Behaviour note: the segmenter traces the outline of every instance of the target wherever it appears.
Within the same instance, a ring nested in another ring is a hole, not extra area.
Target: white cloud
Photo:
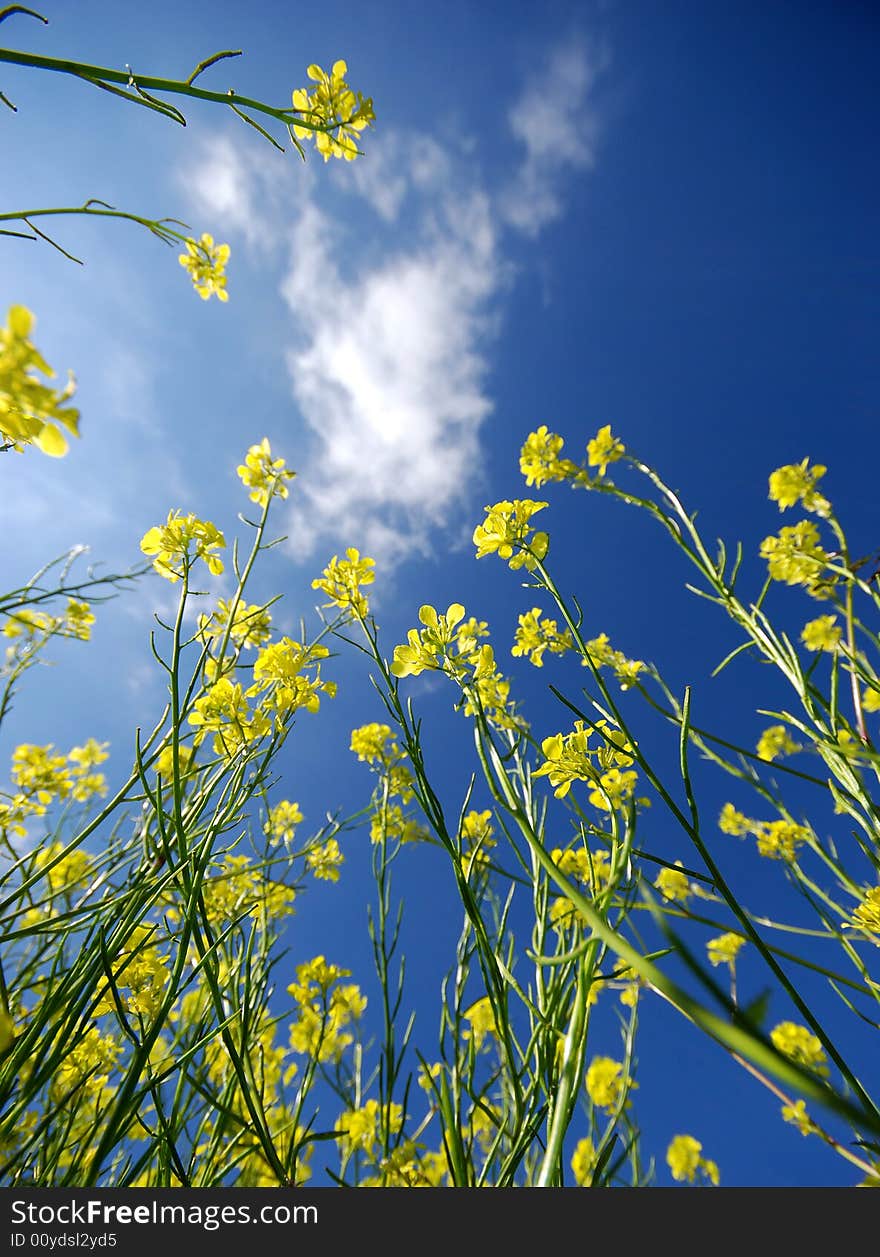
[[[608,63],[608,52],[589,48],[581,42],[575,41],[558,48],[551,54],[541,72],[530,81],[507,115],[513,135],[525,146],[525,155],[513,178],[503,190],[499,204],[500,212],[505,221],[531,238],[564,213],[564,183],[571,170],[591,169],[595,163],[600,128],[598,112],[590,97],[596,82]]]
[[[301,558],[311,552],[322,535],[361,548],[387,564],[411,551],[428,551],[432,530],[446,523],[463,497],[480,465],[479,427],[493,407],[485,387],[487,342],[495,325],[488,306],[504,277],[488,198],[481,190],[460,186],[438,198],[433,186],[428,197],[417,199],[418,217],[410,248],[389,250],[352,280],[342,274],[335,260],[336,238],[333,223],[317,206],[309,204],[292,233],[291,266],[281,289],[298,324],[302,342],[287,353],[295,397],[315,441],[314,453],[298,483],[299,504],[291,512],[291,546]]]
[[[216,223],[216,231],[241,233],[249,245],[267,248],[272,241],[274,220],[279,208],[283,188],[287,190],[289,182],[287,164],[292,160],[290,155],[268,154],[279,159],[270,179],[266,170],[267,153],[259,144],[240,144],[227,135],[212,136],[204,145],[200,160],[180,173],[180,181],[196,211]],[[305,177],[306,170],[296,172]]]

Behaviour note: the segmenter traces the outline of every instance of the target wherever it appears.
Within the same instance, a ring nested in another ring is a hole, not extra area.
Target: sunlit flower
[[[625,1092],[626,1081],[623,1070],[623,1065],[609,1057],[597,1056],[592,1061],[586,1073],[585,1085],[591,1102],[597,1107],[612,1113],[621,1105]],[[635,1083],[630,1082],[629,1087],[635,1087]]]
[[[793,739],[784,726],[776,725],[767,728],[762,734],[756,746],[757,753],[762,759],[771,760],[793,754],[801,749],[798,743]]]
[[[230,254],[230,248],[228,244],[215,245],[213,236],[204,232],[198,241],[192,238],[185,240],[186,252],[179,255],[179,262],[189,273],[196,291],[203,300],[207,300],[215,294],[222,303],[228,301],[227,282],[225,270]]]
[[[225,540],[222,533],[210,522],[200,520],[193,513],[183,516],[177,511],[171,511],[164,525],[150,528],[141,540],[140,547],[143,553],[153,557],[153,568],[161,575],[173,583],[180,579],[197,559],[203,559],[212,575],[220,575],[224,569],[223,561],[215,551],[225,547]]]
[[[801,634],[801,640],[808,650],[833,652],[837,650],[842,636],[842,628],[836,622],[836,616],[831,614],[818,617],[807,623]]]
[[[373,559],[367,557],[361,558],[359,550],[348,547],[344,560],[335,555],[319,577],[312,581],[312,588],[322,590],[330,598],[330,604],[364,618],[368,612],[368,601],[362,587],[373,583],[375,576]]]
[[[681,862],[676,860],[676,867],[665,867],[661,869],[655,881],[654,885],[666,899],[685,904],[691,895],[690,883],[688,877],[681,869]]]
[[[769,496],[771,500],[777,502],[781,511],[800,503],[808,510],[823,516],[830,512],[830,504],[816,489],[816,485],[828,468],[818,464],[810,468],[809,459],[805,458],[800,464],[793,464],[780,467],[771,474],[769,480]]]
[[[372,99],[353,92],[344,79],[348,71],[345,60],[337,60],[329,74],[316,64],[308,66],[307,75],[317,85],[311,95],[306,89],[295,89],[292,95],[293,109],[305,119],[327,130],[316,130],[294,123],[291,127],[297,140],[314,139],[317,149],[326,161],[333,157],[351,161],[359,155],[358,134],[375,121]]]
[[[249,498],[263,508],[273,496],[283,499],[288,497],[287,481],[293,479],[296,473],[286,469],[285,459],[280,458],[273,460],[269,440],[264,437],[260,443],[251,446],[246,454],[244,463],[237,468],[237,474],[249,492]]]
[[[43,383],[39,376],[54,380],[55,374],[29,338],[35,324],[34,314],[24,306],[14,305],[9,308],[6,325],[0,327],[0,446],[22,452],[25,446],[34,445],[47,455],[59,457],[67,453],[68,443],[61,429],[78,436],[79,412],[66,404],[76,389],[72,373],[65,388],[57,389]]]
[[[747,940],[736,934],[729,932],[709,940],[706,946],[709,962],[714,968],[722,964],[726,964],[733,968],[739,952]]]
[[[597,466],[599,476],[604,476],[608,464],[619,460],[625,452],[625,445],[612,435],[610,424],[606,425],[599,430],[596,436],[587,443],[588,466]]]
[[[778,1051],[796,1063],[823,1076],[827,1076],[829,1072],[825,1053],[819,1038],[803,1026],[789,1021],[778,1024],[770,1033],[771,1041]]]
[[[691,1135],[676,1135],[667,1149],[666,1159],[673,1177],[676,1181],[694,1183],[699,1174],[713,1186],[718,1186],[720,1181],[719,1171],[715,1162],[702,1157],[702,1144]]]
[[[509,501],[502,501],[486,507],[486,519],[474,529],[473,542],[477,549],[476,558],[494,554],[507,561],[513,570],[525,567],[530,572],[546,555],[549,542],[548,534],[541,532],[532,533],[531,518],[549,504],[528,499]]]

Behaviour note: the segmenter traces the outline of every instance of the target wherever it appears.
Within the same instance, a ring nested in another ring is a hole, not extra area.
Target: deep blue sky
[[[351,84],[374,97],[378,122],[354,168],[283,157],[220,109],[192,107],[187,132],[72,81],[0,66],[0,87],[20,108],[0,117],[5,209],[76,203],[91,195],[146,214],[178,216],[232,244],[229,306],[197,301],[171,251],[127,225],[59,221],[56,237],[88,263],[79,269],[44,245],[0,242],[3,307],[22,302],[38,313],[37,342],[52,365],[77,372],[84,436],[64,461],[9,457],[0,491],[0,581],[13,582],[75,541],[113,568],[137,561],[137,539],[173,505],[196,511],[231,532],[241,501],[234,469],[247,445],[265,435],[298,472],[290,548],[267,563],[254,593],[284,592],[288,629],[315,604],[309,581],[334,551],[354,543],[380,559],[376,606],[389,655],[425,600],[444,607],[455,598],[492,625],[499,658],[531,596],[499,562],[474,562],[468,538],[486,502],[523,493],[517,458],[524,436],[541,422],[562,433],[573,458],[605,422],[676,487],[711,537],[745,540],[745,575],[759,588],[758,542],[781,522],[767,495],[768,472],[807,455],[830,466],[827,483],[859,554],[877,548],[877,19],[869,4],[377,4],[152,4],[149,9],[83,0],[75,6],[47,3],[48,30],[18,18],[3,25],[3,44],[181,78],[220,47],[247,52],[203,81],[284,104],[309,63],[348,59]],[[710,683],[709,672],[737,639],[709,608],[684,592],[686,564],[646,518],[551,489],[552,566],[562,586],[579,594],[591,632],[607,631],[627,653],[656,660],[676,689],[694,684],[696,718],[752,745],[765,722],[766,678],[743,669]],[[729,1185],[850,1183],[844,1164],[775,1118],[776,1103],[673,1015],[645,1000],[638,1113],[664,1183],[667,1139],[681,1130],[697,1134]],[[161,702],[161,680],[149,669],[146,643],[158,580],[102,612],[93,647],[58,651],[60,667],[31,680],[0,749],[4,760],[15,741],[110,739],[124,772],[136,723],[147,725]],[[355,658],[337,662],[341,697],[289,740],[283,790],[317,823],[325,810],[358,806],[369,780],[347,751],[349,729],[382,713]],[[409,912],[410,993],[428,1046],[457,921],[450,878],[436,852],[412,849],[397,865]],[[369,987],[367,837],[349,837],[344,881],[302,901],[292,938],[295,952],[346,962]],[[422,695],[437,776],[454,810],[468,780],[451,749],[466,735],[442,687]],[[517,680],[538,737],[567,725],[545,685],[553,679],[577,695],[578,670],[552,666]],[[752,853],[717,835],[726,870],[766,908],[779,884]],[[816,610],[786,590],[774,603],[796,631]],[[670,857],[691,858],[658,815],[652,847]],[[648,723],[659,756],[674,766],[675,742]],[[712,816],[728,787],[706,776],[706,814]],[[743,960],[741,983],[759,990],[763,976]]]

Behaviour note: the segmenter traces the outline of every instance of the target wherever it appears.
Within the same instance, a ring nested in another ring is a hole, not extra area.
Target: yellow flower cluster
[[[729,932],[708,941],[707,945],[707,954],[710,963],[714,968],[726,963],[733,970],[739,952],[744,945],[746,940],[739,935]]]
[[[337,882],[340,876],[340,868],[344,861],[344,857],[337,840],[332,837],[322,843],[318,843],[310,847],[305,854],[306,866],[316,879]]]
[[[306,89],[295,89],[292,94],[293,109],[305,119],[323,129],[317,130],[294,123],[292,129],[296,139],[314,139],[318,150],[326,161],[333,157],[351,161],[359,155],[357,144],[358,134],[375,121],[372,98],[364,98],[361,93],[354,93],[345,80],[348,69],[345,60],[337,60],[329,74],[316,64],[310,65],[307,70],[308,77],[317,85],[311,95]]]
[[[368,601],[362,587],[371,584],[375,578],[375,561],[367,557],[361,558],[359,550],[349,547],[343,560],[334,555],[320,577],[312,581],[312,588],[322,590],[331,601],[326,605],[335,606],[359,618],[364,618],[369,613]]]
[[[643,661],[629,658],[621,651],[613,648],[606,634],[603,633],[586,643],[586,649],[596,668],[610,667],[624,692],[637,682],[639,675],[647,666]],[[582,666],[588,666],[586,658]]]
[[[819,531],[811,520],[802,520],[796,525],[782,528],[778,534],[765,538],[760,547],[760,555],[767,560],[770,579],[792,585],[805,585],[810,592],[819,592],[821,576],[828,562],[828,556],[821,546]]]
[[[467,862],[467,871],[487,866],[491,859],[490,852],[495,847],[494,828],[491,823],[492,813],[489,809],[479,812],[472,809],[462,819],[460,830],[462,852]]]
[[[158,928],[142,923],[136,927],[126,945],[118,955],[113,967],[113,982],[124,1008],[148,1022],[154,1019],[161,1005],[165,989],[170,978],[167,966],[168,956],[153,942]],[[108,985],[104,987],[100,1001],[95,1011],[96,1016],[117,1012],[112,989]]]
[[[350,976],[350,971],[326,962],[322,955],[297,966],[296,981],[286,988],[298,1006],[298,1018],[290,1025],[290,1044],[295,1052],[312,1056],[323,1062],[339,1059],[342,1053],[354,1040],[349,1028],[359,1019],[366,1007],[367,1001],[356,984],[340,985],[340,979]]]
[[[866,891],[861,903],[856,907],[852,914],[851,921],[852,925],[880,941],[880,885]]]
[[[813,836],[810,828],[785,819],[769,822],[753,820],[736,810],[731,803],[726,803],[722,809],[719,819],[719,827],[723,833],[740,837],[752,834],[757,840],[757,852],[764,857],[792,862],[796,860],[798,848],[801,844],[810,842]]]
[[[587,728],[584,722],[579,720],[575,724],[573,733],[552,735],[542,741],[543,764],[533,773],[535,777],[548,776],[557,798],[564,798],[574,781],[587,781],[595,785],[589,800],[605,811],[621,805],[632,796],[637,778],[636,772],[620,772],[620,768],[627,768],[633,761],[633,748],[621,731],[611,727],[603,719],[593,728]],[[591,748],[590,740],[594,733],[599,736],[599,745]]]
[[[702,1144],[691,1135],[677,1135],[672,1140],[667,1150],[666,1159],[673,1178],[679,1182],[693,1183],[699,1179],[715,1187],[719,1186],[720,1176],[717,1163],[702,1156]]]
[[[833,653],[839,648],[842,636],[842,627],[837,624],[835,615],[823,615],[812,620],[806,624],[801,635],[801,640],[809,651],[825,651]]]
[[[543,655],[548,650],[554,654],[562,654],[573,648],[573,639],[568,629],[561,632],[557,629],[557,621],[547,618],[541,619],[541,608],[535,607],[528,612],[519,616],[514,645],[511,652],[513,656],[527,656],[532,665],[539,668],[543,666]]]
[[[464,1032],[465,1040],[473,1043],[475,1051],[480,1051],[488,1036],[494,1038],[497,1034],[497,1027],[493,1008],[489,996],[484,996],[478,1000],[463,1013],[463,1017],[468,1023],[468,1027]]]
[[[81,895],[92,879],[93,862],[91,857],[80,848],[66,850],[62,842],[56,841],[43,846],[35,852],[28,875],[38,874],[41,879],[30,888],[29,901],[32,905],[24,913],[20,924],[26,928],[38,927],[45,921],[58,915],[63,901]]]
[[[761,758],[769,761],[796,753],[801,750],[801,746],[794,740],[783,725],[776,725],[767,728],[761,735],[756,746],[757,753]]]
[[[597,1056],[592,1061],[586,1073],[585,1085],[589,1098],[593,1105],[611,1114],[620,1107],[624,1100],[626,1087],[635,1088],[637,1084],[625,1078],[622,1064],[609,1057]]]
[[[465,695],[464,713],[469,716],[482,714],[492,723],[502,728],[516,728],[522,723],[510,708],[510,684],[498,671],[492,647],[486,643],[479,645],[477,639],[485,634],[485,624],[474,619],[464,620],[465,610],[461,604],[452,603],[443,615],[427,603],[419,608],[419,619],[424,628],[409,630],[407,644],[395,647],[390,671],[395,676],[401,678],[430,670],[439,670],[461,685]]]
[[[203,559],[212,575],[220,575],[224,569],[223,561],[215,551],[225,547],[225,540],[222,533],[210,522],[201,520],[191,513],[184,516],[178,511],[170,511],[165,524],[150,528],[141,540],[140,547],[143,553],[153,558],[153,566],[156,572],[173,583],[182,578],[198,559]]]
[[[297,803],[286,800],[282,800],[271,808],[263,828],[266,835],[290,843],[294,837],[296,827],[303,821],[303,815]]]
[[[563,437],[548,431],[546,425],[542,425],[534,432],[529,435],[520,452],[520,469],[528,486],[542,487],[545,483],[562,481],[575,478],[580,470],[576,464],[559,456],[564,445]]]
[[[43,383],[39,377],[54,378],[55,373],[29,339],[35,323],[34,314],[24,306],[14,305],[9,308],[6,325],[0,327],[0,447],[22,452],[25,446],[33,445],[49,456],[60,457],[67,453],[68,445],[61,428],[78,437],[79,411],[66,404],[76,389],[72,374],[65,388],[59,390]]]
[[[215,245],[213,236],[204,232],[198,241],[191,237],[185,241],[186,252],[179,255],[179,262],[188,272],[197,293],[203,300],[207,300],[215,294],[222,303],[228,301],[227,283],[225,268],[230,256],[230,248],[228,244]]]
[[[610,424],[599,429],[595,438],[589,441],[587,446],[588,466],[597,466],[599,476],[604,476],[607,469],[608,464],[619,460],[625,452],[625,445],[612,435]]]
[[[73,747],[67,756],[56,753],[53,745],[20,744],[12,751],[11,776],[16,794],[0,794],[0,831],[13,833],[21,837],[27,832],[24,823],[28,816],[43,816],[48,806],[57,800],[71,798],[78,802],[87,802],[96,796],[106,796],[108,786],[104,774],[93,771],[94,767],[107,759],[106,744],[89,739],[84,746]]]
[[[474,529],[473,538],[477,559],[494,554],[507,561],[512,570],[524,568],[530,572],[546,555],[549,544],[548,534],[541,532],[532,532],[531,520],[534,515],[547,507],[548,503],[524,499],[510,501],[503,501],[485,507],[486,519]]]
[[[661,869],[654,883],[655,886],[665,898],[673,902],[686,904],[692,893],[688,876],[681,869],[681,861],[675,861],[676,867],[665,867]]]
[[[566,849],[556,848],[551,851],[551,859],[565,876],[575,881],[588,890],[594,899],[610,886],[612,870],[608,853],[601,849],[590,851],[585,845]],[[551,923],[557,931],[562,931],[581,921],[576,903],[566,896],[559,896],[551,903],[549,915]]]
[[[816,485],[828,468],[819,464],[809,467],[809,459],[805,458],[801,463],[783,466],[774,471],[769,478],[769,498],[778,504],[781,511],[801,503],[805,509],[824,517],[830,513],[830,503],[816,489]]]
[[[265,507],[273,496],[283,499],[287,498],[289,492],[286,482],[294,478],[296,473],[286,469],[286,464],[283,458],[273,460],[269,440],[264,437],[260,443],[251,446],[246,454],[244,463],[237,468],[237,474],[248,491],[250,499],[261,507]]]
[[[361,1107],[344,1111],[336,1122],[337,1140],[345,1158],[358,1151],[369,1161],[375,1161],[379,1155],[382,1127],[387,1125],[389,1134],[394,1135],[401,1131],[404,1116],[402,1106],[392,1102],[385,1111],[376,1099],[368,1099]]]
[[[771,1041],[778,1051],[796,1063],[823,1076],[827,1076],[829,1071],[824,1050],[818,1037],[803,1026],[788,1020],[777,1025],[770,1033]]]
[[[92,626],[95,622],[95,617],[88,603],[70,598],[64,616],[54,616],[46,612],[22,608],[10,614],[3,626],[3,635],[32,652],[39,639],[41,644],[50,637],[57,635],[85,641],[90,639]],[[12,659],[7,651],[7,662]]]
[[[268,877],[265,870],[252,862],[248,855],[237,855],[227,852],[214,872],[203,881],[202,891],[206,915],[212,926],[222,928],[247,916],[261,926],[266,922],[274,922],[293,913],[296,893],[292,887]],[[165,911],[169,921],[179,920],[180,910],[175,904]]]

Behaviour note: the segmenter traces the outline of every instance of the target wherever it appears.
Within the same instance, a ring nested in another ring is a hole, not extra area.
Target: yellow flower
[[[226,678],[222,678],[210,687],[207,692],[195,701],[193,712],[188,717],[189,723],[197,727],[196,744],[200,743],[209,732],[215,733],[213,748],[215,753],[230,758],[249,743],[257,741],[270,731],[270,722],[262,711],[251,713],[241,685]]]
[[[804,520],[791,527],[783,527],[777,536],[769,536],[761,543],[760,555],[768,561],[768,573],[771,579],[789,584],[802,584],[810,588],[817,586],[823,569],[827,564],[828,556],[819,544],[820,536],[816,526],[812,521]]]
[[[781,511],[801,502],[806,510],[825,516],[830,512],[830,503],[816,491],[816,483],[825,474],[827,467],[818,464],[810,468],[809,459],[805,458],[800,464],[793,464],[780,467],[771,474],[769,480],[769,496],[771,500],[777,502]]]
[[[462,849],[469,861],[469,865],[483,866],[489,863],[491,849],[495,847],[494,829],[491,823],[492,813],[490,809],[480,812],[471,809],[462,819],[461,828]]]
[[[361,587],[373,583],[375,576],[373,559],[366,557],[362,559],[358,550],[349,547],[343,560],[334,555],[320,577],[312,581],[312,588],[321,590],[329,596],[330,604],[364,618],[368,612],[368,601]]]
[[[827,1076],[829,1071],[824,1050],[819,1039],[805,1027],[796,1023],[786,1021],[776,1026],[771,1032],[770,1037],[773,1044],[779,1052],[798,1064],[823,1076]]]
[[[411,629],[408,634],[408,644],[395,647],[391,669],[392,674],[401,678],[412,675],[419,675],[422,671],[440,668],[448,655],[452,644],[458,641],[456,629],[464,618],[465,610],[461,604],[452,603],[444,614],[440,614],[429,603],[421,606],[418,613],[420,622],[425,626],[422,630]]]
[[[782,1116],[784,1121],[795,1126],[803,1136],[807,1136],[818,1129],[807,1112],[804,1099],[798,1099],[792,1103],[783,1105],[781,1111]]]
[[[622,772],[615,767],[600,776],[597,786],[590,792],[589,799],[592,804],[601,810],[610,811],[623,807],[632,797],[639,775],[634,771]]]
[[[303,815],[297,803],[283,800],[270,809],[267,820],[264,825],[264,832],[269,836],[289,842],[293,840],[296,827],[303,821]]]
[[[332,882],[338,882],[340,875],[340,867],[345,860],[336,838],[330,838],[323,843],[313,846],[306,852],[305,859],[306,865],[317,880],[326,880]]]
[[[707,946],[707,952],[709,961],[713,968],[725,963],[733,969],[739,952],[745,943],[745,939],[736,934],[729,932],[708,941]]]
[[[599,466],[599,476],[604,476],[608,464],[619,460],[625,452],[625,445],[612,435],[610,424],[606,425],[599,430],[595,438],[589,441],[587,446],[588,466]]]
[[[591,1185],[593,1172],[596,1160],[596,1151],[592,1140],[588,1138],[581,1138],[575,1148],[571,1160],[571,1166],[576,1185],[583,1187]]]
[[[687,875],[683,871],[679,871],[681,867],[681,862],[676,860],[676,867],[665,867],[661,869],[655,881],[654,885],[666,899],[686,904],[691,894],[690,885]]]
[[[560,459],[559,455],[564,444],[563,438],[548,431],[545,424],[528,436],[521,450],[520,457],[520,469],[526,480],[527,486],[540,488],[544,483],[560,481],[575,476],[579,470],[575,464],[566,459]]]
[[[356,754],[359,761],[371,764],[378,761],[388,764],[397,760],[401,755],[390,726],[378,723],[370,723],[353,730],[351,734],[350,750]]]
[[[562,632],[558,630],[556,621],[548,618],[540,619],[540,608],[535,607],[528,612],[518,617],[518,625],[515,635],[515,642],[511,652],[515,656],[528,656],[530,663],[536,667],[543,667],[543,655],[547,650],[555,654],[561,654],[573,647],[572,634],[567,630]]]
[[[204,560],[211,574],[218,575],[224,571],[223,561],[214,551],[225,546],[225,540],[222,533],[210,522],[200,520],[193,514],[182,516],[179,511],[170,511],[164,525],[150,528],[141,540],[140,547],[144,554],[154,557],[153,566],[156,572],[173,583],[180,579],[193,563],[199,559]]]
[[[837,650],[842,636],[842,627],[836,624],[836,615],[823,615],[809,622],[805,626],[801,635],[801,640],[808,650],[833,652]]]
[[[286,469],[285,460],[281,458],[272,460],[270,442],[264,437],[260,443],[249,447],[244,463],[237,468],[237,474],[249,492],[249,498],[263,508],[274,495],[282,499],[287,498],[289,492],[285,482],[294,478],[296,473]]]
[[[862,698],[862,702],[864,710],[871,713],[880,711],[880,689],[873,687],[867,687],[863,693]]]
[[[852,925],[868,934],[873,935],[880,939],[880,885],[866,891],[862,901],[853,912],[851,920]]]
[[[623,1065],[609,1057],[596,1056],[592,1061],[586,1073],[585,1085],[591,1102],[597,1107],[612,1113],[619,1107],[624,1097],[625,1079],[623,1075]],[[636,1084],[630,1081],[629,1087],[634,1088]]]
[[[68,446],[62,428],[78,437],[79,411],[65,404],[76,390],[72,373],[65,389],[58,390],[41,382],[40,375],[53,380],[55,373],[29,339],[35,323],[34,314],[24,306],[12,305],[9,310],[5,327],[0,325],[0,447],[22,452],[25,446],[33,445],[49,456],[60,457],[66,453]]]
[[[811,832],[808,828],[786,820],[772,822],[761,822],[756,829],[758,854],[768,858],[792,861],[796,858],[798,845],[811,839]]]
[[[64,629],[66,634],[79,640],[89,640],[91,635],[91,628],[95,621],[95,617],[88,603],[69,598],[66,612]]]
[[[465,1030],[464,1035],[465,1040],[472,1040],[476,1051],[480,1050],[487,1036],[496,1036],[497,1030],[494,1013],[489,997],[485,996],[474,1003],[463,1015],[464,1019],[469,1022],[469,1028]]]
[[[763,732],[756,746],[757,754],[763,759],[772,761],[777,758],[795,753],[801,749],[790,735],[785,727],[781,725],[776,725],[768,728]]]
[[[677,1135],[672,1140],[667,1150],[666,1159],[673,1177],[676,1181],[694,1183],[699,1173],[713,1186],[718,1186],[721,1179],[715,1162],[702,1157],[702,1144],[691,1135]]]
[[[356,985],[339,985],[341,979],[350,975],[349,971],[327,963],[322,955],[300,965],[296,969],[296,981],[286,988],[298,1005],[298,1018],[290,1025],[290,1043],[294,1052],[315,1056],[322,1062],[338,1059],[354,1039],[348,1028],[363,1015],[367,1002]]]
[[[626,690],[636,683],[640,674],[647,666],[643,661],[627,658],[624,653],[611,647],[610,641],[605,633],[585,643],[588,655],[597,669],[607,665],[612,668],[622,689]],[[582,660],[583,666],[589,666],[586,658]]]
[[[486,519],[474,529],[473,542],[477,549],[476,558],[480,558],[497,553],[500,558],[507,560],[512,571],[524,567],[529,571],[533,570],[537,562],[545,557],[549,543],[548,535],[540,531],[528,536],[532,531],[530,520],[537,513],[547,507],[548,503],[524,499],[511,501],[503,501],[485,507]]]
[[[722,833],[734,836],[744,836],[750,833],[756,824],[739,811],[730,803],[726,803],[723,807],[719,819],[719,827]]]
[[[314,139],[318,150],[326,161],[333,157],[351,161],[359,155],[357,144],[358,134],[375,121],[372,99],[354,93],[345,81],[348,66],[344,60],[337,60],[329,74],[316,65],[309,65],[307,74],[317,86],[311,95],[304,89],[295,89],[292,95],[293,109],[307,120],[327,129],[317,131],[294,122],[291,131],[297,139]]]
[[[215,245],[211,234],[203,233],[199,241],[189,237],[185,242],[186,252],[179,255],[179,262],[189,273],[196,291],[203,300],[207,300],[214,294],[223,302],[228,301],[227,283],[225,270],[230,254],[230,248],[228,244]]]

